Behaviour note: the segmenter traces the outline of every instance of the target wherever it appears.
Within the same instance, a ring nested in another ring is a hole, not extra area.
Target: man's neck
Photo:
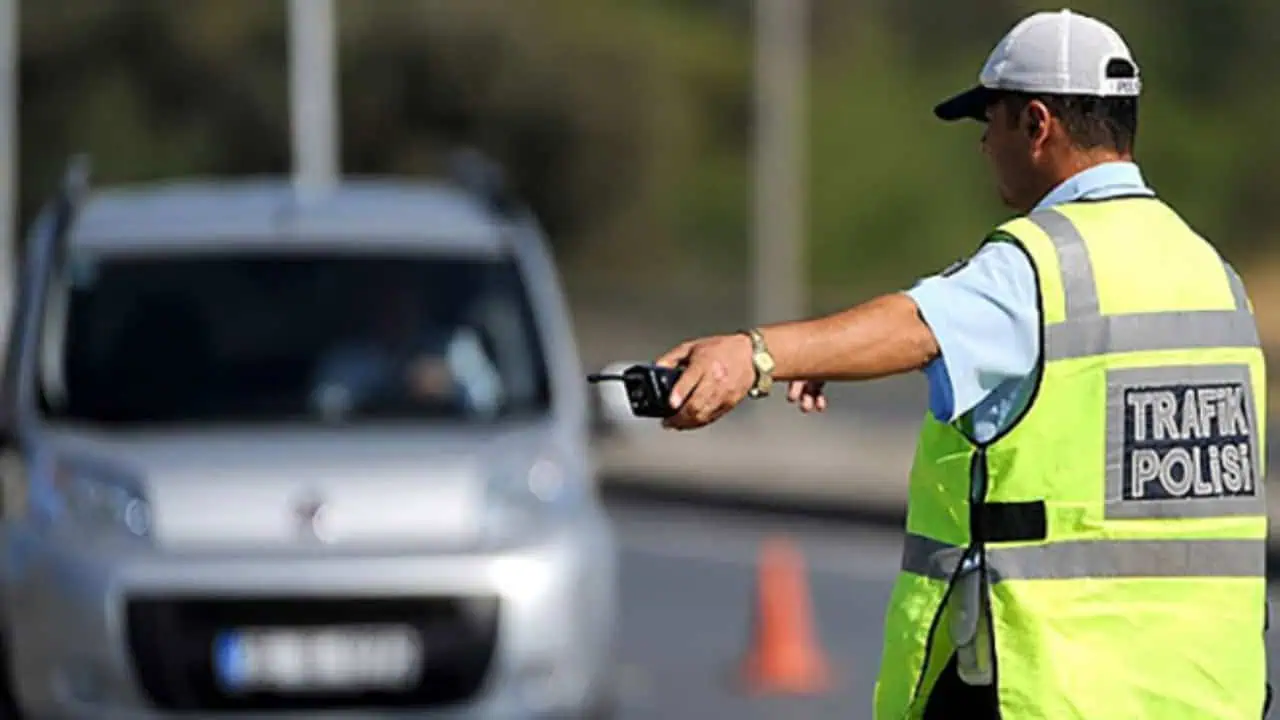
[[[1045,193],[1069,179],[1087,170],[1100,165],[1115,162],[1132,162],[1133,158],[1130,153],[1118,153],[1112,150],[1093,150],[1091,151],[1074,151],[1066,155],[1056,164],[1049,178],[1049,184],[1045,189]]]
[[[1063,156],[1059,162],[1055,163],[1051,171],[1047,173],[1043,182],[1041,192],[1036,196],[1038,202],[1063,183],[1081,173],[1094,167],[1113,162],[1133,162],[1133,156],[1129,153],[1120,153],[1110,150],[1075,150]],[[1029,207],[1026,212],[1030,211]]]

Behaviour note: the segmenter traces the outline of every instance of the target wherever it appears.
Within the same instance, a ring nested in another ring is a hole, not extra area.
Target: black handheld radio
[[[670,368],[648,364],[637,364],[627,368],[619,374],[595,373],[587,376],[589,382],[619,381],[624,384],[632,413],[635,417],[654,418],[665,418],[674,415],[677,410],[670,405],[671,391],[683,371],[679,368]]]

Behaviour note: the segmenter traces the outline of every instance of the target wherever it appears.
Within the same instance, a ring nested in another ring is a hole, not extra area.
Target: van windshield
[[[59,419],[116,424],[230,422],[351,422],[419,419],[477,421],[544,414],[550,405],[547,371],[534,318],[518,268],[510,257],[409,253],[392,254],[290,253],[286,255],[247,252],[183,256],[75,258],[66,286],[53,303],[42,341],[42,396],[48,414]]]

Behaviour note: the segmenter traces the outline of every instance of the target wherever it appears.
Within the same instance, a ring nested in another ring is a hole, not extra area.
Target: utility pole
[[[806,125],[809,0],[755,0],[755,64],[753,250],[752,317],[756,325],[799,318],[808,310],[804,246],[805,228]]]
[[[807,92],[808,0],[755,0],[756,13],[754,173],[755,177],[754,219],[754,321],[764,323],[795,319],[807,310],[803,245],[805,229],[805,109]]]
[[[340,172],[340,135],[337,101],[337,44],[334,0],[289,0],[291,126],[294,181],[299,192],[307,196],[313,196],[332,187]]]
[[[19,15],[18,0],[0,0],[0,162],[3,166],[0,176],[0,343],[8,344],[11,311],[15,302],[17,275],[14,270],[17,232],[17,179],[19,171],[18,134],[18,107]]]

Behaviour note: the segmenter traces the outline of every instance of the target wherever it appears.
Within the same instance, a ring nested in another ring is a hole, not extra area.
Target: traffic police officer
[[[990,53],[976,87],[936,106],[942,120],[970,118],[986,123],[982,144],[1004,202],[1021,215],[994,230],[971,257],[913,287],[828,316],[684,342],[658,361],[687,368],[673,393],[669,428],[692,429],[713,422],[748,396],[764,396],[774,380],[790,382],[789,399],[806,411],[825,408],[822,384],[832,380],[864,380],[923,369],[931,398],[912,469],[903,564],[887,613],[883,658],[874,702],[876,719],[955,718],[1254,719],[1269,705],[1264,646],[1266,509],[1263,496],[1265,368],[1250,303],[1234,269],[1147,186],[1132,158],[1140,81],[1137,64],[1119,33],[1097,19],[1066,11],[1034,14],[1018,23]]]

